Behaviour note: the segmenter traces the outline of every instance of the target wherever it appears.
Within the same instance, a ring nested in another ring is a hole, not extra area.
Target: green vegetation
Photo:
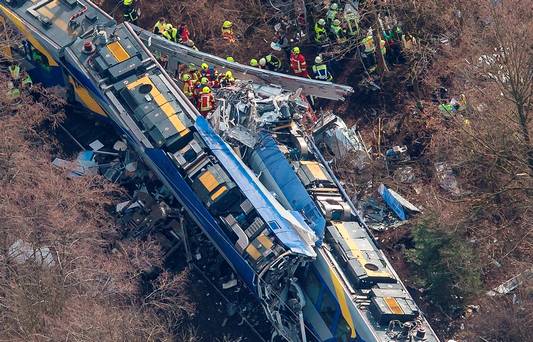
[[[426,289],[430,300],[447,312],[452,312],[460,308],[464,301],[476,293],[481,287],[479,263],[475,254],[475,250],[460,232],[448,229],[432,217],[421,223],[413,229],[412,234],[415,244],[415,248],[407,252],[409,260],[416,265],[417,282]]]

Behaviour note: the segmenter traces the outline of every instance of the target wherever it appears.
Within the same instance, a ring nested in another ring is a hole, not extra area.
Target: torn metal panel
[[[508,280],[491,290],[486,293],[490,296],[495,296],[498,294],[508,294],[517,288],[522,284],[533,280],[533,268],[530,268]]]
[[[387,205],[393,210],[400,219],[404,221],[407,220],[409,212],[418,213],[422,211],[412,204],[400,195],[392,190],[387,188],[384,184],[381,184],[378,189],[378,191]]]
[[[364,143],[354,128],[348,128],[343,120],[337,116],[331,114],[318,121],[313,129],[313,136],[316,143],[320,146],[325,146],[329,153],[333,154],[336,158],[344,158],[349,157],[356,162],[355,164],[358,169],[363,169],[369,162],[368,152],[366,150]]]

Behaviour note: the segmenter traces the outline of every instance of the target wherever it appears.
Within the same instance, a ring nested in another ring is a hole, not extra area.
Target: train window
[[[312,303],[316,306],[317,305],[317,301],[322,288],[322,284],[319,280],[316,275],[313,271],[309,270],[307,276],[305,283],[305,286],[304,290]]]
[[[348,342],[351,335],[351,328],[345,320],[344,317],[340,316],[335,333],[336,340],[339,342]]]
[[[339,307],[336,301],[334,296],[326,289],[323,293],[321,306],[319,311],[323,319],[326,324],[330,329],[334,329],[337,318],[339,314]]]

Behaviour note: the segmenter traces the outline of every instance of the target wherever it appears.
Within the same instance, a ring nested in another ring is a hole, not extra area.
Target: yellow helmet
[[[225,74],[225,77],[228,78],[233,78],[233,76],[232,72],[228,70]]]
[[[250,62],[250,66],[253,66],[254,67],[258,66],[258,62],[257,59],[251,59]]]
[[[201,67],[203,70],[207,70],[209,67],[207,63],[203,63],[202,62]]]
[[[232,22],[230,21],[224,21],[223,26],[223,28],[231,28],[232,26]]]
[[[201,84],[205,85],[209,83],[209,81],[207,77],[202,77],[200,81]]]
[[[293,53],[298,54],[300,53],[300,48],[298,47],[294,47],[292,50]]]
[[[230,56],[227,56],[226,59],[228,62],[235,62],[234,58]]]
[[[189,74],[184,74],[182,78],[183,81],[189,81],[191,79],[191,75]]]
[[[202,89],[202,93],[207,94],[211,92],[211,91],[209,87],[205,87]]]

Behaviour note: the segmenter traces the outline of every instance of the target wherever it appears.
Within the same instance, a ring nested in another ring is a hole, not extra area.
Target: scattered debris
[[[343,120],[337,116],[331,114],[318,121],[314,128],[313,133],[316,143],[320,146],[324,144],[329,153],[333,154],[337,158],[344,158],[350,156],[358,170],[364,169],[368,164],[370,160],[370,156],[359,133],[354,129],[356,127],[348,128]]]
[[[28,261],[33,261],[41,265],[46,266],[54,266],[55,262],[53,254],[49,247],[36,247],[29,243],[19,239],[14,242],[9,248],[8,252],[8,256],[14,260],[17,264],[22,264]]]
[[[529,281],[533,280],[533,267],[523,272],[508,280],[491,290],[486,293],[489,296],[495,296],[498,294],[508,294],[517,288],[522,284]]]
[[[363,214],[368,227],[376,231],[384,231],[398,227],[407,222],[398,220],[396,216],[389,210],[383,205],[379,204],[377,200],[373,197],[369,197],[366,201],[361,201],[361,210]]]
[[[419,209],[393,190],[389,189],[383,184],[381,184],[378,189],[378,191],[387,205],[394,211],[399,218],[403,221],[407,220],[409,214],[415,213],[419,213],[422,211]]]
[[[96,140],[89,144],[89,147],[91,147],[92,151],[98,151],[105,146],[104,145],[104,144],[98,140]]]
[[[387,150],[385,154],[385,156],[387,161],[400,162],[408,161],[410,160],[410,156],[407,152],[408,149],[406,145],[402,145],[404,146],[395,146],[392,148]]]
[[[225,289],[229,289],[234,287],[237,286],[238,282],[235,278],[231,280],[222,284],[222,288]]]
[[[447,191],[453,195],[457,196],[461,195],[462,191],[459,187],[456,177],[453,171],[449,165],[445,162],[439,162],[435,163],[435,167],[437,175],[437,180],[441,188]]]
[[[394,180],[398,182],[403,183],[410,184],[414,182],[416,178],[414,169],[410,166],[404,166],[406,167],[401,167],[396,170],[393,175]]]
[[[83,176],[87,175],[92,176],[96,175],[98,172],[98,165],[94,158],[94,151],[83,151],[78,154],[77,160],[73,161],[67,161],[56,157],[52,163],[56,167],[70,171],[67,176],[69,178],[74,178]]]

